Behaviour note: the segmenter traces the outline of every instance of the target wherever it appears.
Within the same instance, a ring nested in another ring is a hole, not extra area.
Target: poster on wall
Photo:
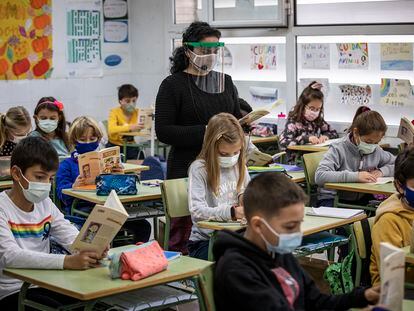
[[[98,77],[103,75],[102,56],[102,25],[101,18],[102,10],[101,1],[70,1],[67,3],[66,18],[66,60],[67,76],[72,77]]]
[[[325,98],[327,98],[329,91],[329,79],[325,78],[301,78],[299,81],[298,94],[300,95],[305,88],[315,81],[323,85],[321,90],[324,95]]]
[[[413,71],[413,43],[381,43],[381,70],[398,70]]]
[[[345,105],[360,106],[365,105],[367,106],[372,104],[372,91],[371,86],[367,85],[366,86],[362,86],[347,84],[339,85],[341,95],[340,104]]]
[[[103,0],[103,24],[104,32],[103,57],[105,74],[115,74],[131,72],[131,48],[129,40],[128,1],[126,0]]]
[[[274,102],[278,99],[278,90],[275,88],[253,86],[252,86],[249,88],[249,92],[251,95],[252,103],[256,106],[262,106],[273,103]]]
[[[381,96],[380,103],[383,105],[401,107],[410,106],[414,106],[414,96],[412,87],[409,80],[403,79],[397,79],[381,78],[381,87],[380,92]]]
[[[52,0],[23,1],[21,0],[2,0],[0,3],[0,80],[35,79],[45,79],[50,77],[53,71],[52,62],[53,51],[52,46]]]
[[[309,43],[301,45],[302,55],[302,69],[330,69],[330,44]]]
[[[262,45],[251,45],[251,67],[250,65],[251,70],[276,70],[277,60],[276,49],[276,45],[260,44]]]
[[[339,56],[338,63],[338,69],[368,69],[369,62],[368,51],[368,43],[338,43],[337,48]]]

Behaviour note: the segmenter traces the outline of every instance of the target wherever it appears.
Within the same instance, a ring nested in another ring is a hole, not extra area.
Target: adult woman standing
[[[206,126],[211,117],[221,112],[227,112],[232,114],[237,118],[241,117],[237,96],[231,77],[225,74],[218,67],[223,66],[223,61],[220,57],[224,44],[219,41],[221,35],[220,31],[203,22],[194,22],[187,28],[182,37],[183,46],[176,49],[171,58],[171,75],[164,79],[160,86],[156,100],[155,127],[157,138],[162,142],[172,146],[167,160],[167,179],[171,179],[187,177],[190,164],[194,161],[201,150]],[[175,220],[171,223],[170,240],[169,246],[171,250],[177,250],[187,254],[187,243],[191,229],[191,217],[183,217]]]

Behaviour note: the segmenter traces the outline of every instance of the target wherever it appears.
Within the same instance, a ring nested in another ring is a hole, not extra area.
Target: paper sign
[[[128,42],[128,22],[127,20],[123,20],[121,21],[105,21],[104,26],[104,42]]]
[[[260,87],[254,86],[249,87],[249,91],[252,97],[252,102],[256,105],[264,105],[269,104],[277,100],[278,96],[278,90],[275,88]]]
[[[339,52],[338,68],[343,69],[368,69],[368,43],[337,43],[338,54]]]
[[[346,85],[339,85],[341,92],[341,98],[340,102],[344,105],[353,105],[355,106],[368,105],[372,104],[372,89],[368,84],[364,87],[356,85],[344,84]]]
[[[330,69],[330,48],[329,44],[310,44],[301,44],[302,54],[302,69]]]
[[[251,45],[251,70],[276,70],[276,45]]]
[[[395,79],[381,78],[381,96],[380,103],[384,105],[401,107],[414,105],[414,98],[412,88],[409,80],[401,79]]]
[[[413,71],[413,43],[381,43],[381,70],[402,70]]]
[[[128,8],[127,1],[125,0],[105,0],[103,6],[104,19],[105,18],[109,19],[112,18],[126,18],[127,16]]]

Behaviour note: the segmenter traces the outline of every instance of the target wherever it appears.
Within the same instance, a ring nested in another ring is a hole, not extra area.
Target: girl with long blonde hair
[[[5,114],[0,114],[0,156],[11,156],[14,149],[18,142],[27,136],[31,129],[31,119],[29,113],[23,106],[11,107]]]

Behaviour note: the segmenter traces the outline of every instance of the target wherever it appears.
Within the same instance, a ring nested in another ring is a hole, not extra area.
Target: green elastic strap
[[[220,47],[224,47],[224,42],[184,42],[184,45],[186,45],[194,47],[205,47],[209,48]]]

